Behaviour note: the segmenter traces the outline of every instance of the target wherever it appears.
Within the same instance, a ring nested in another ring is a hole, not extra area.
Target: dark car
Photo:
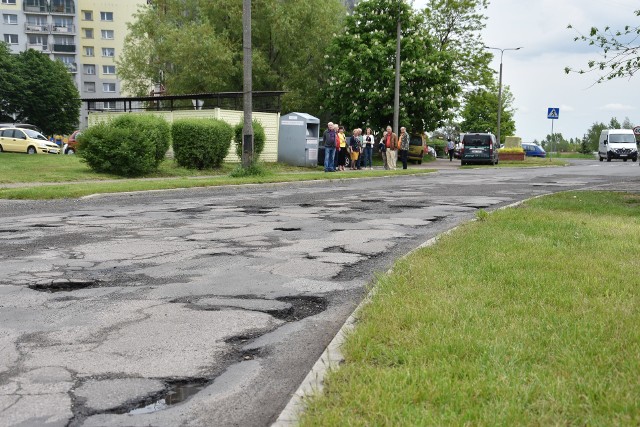
[[[541,147],[535,144],[529,143],[522,143],[522,148],[524,151],[526,156],[531,157],[538,157],[545,158],[546,156],[546,151]]]
[[[468,133],[463,136],[462,143],[462,147],[460,157],[461,161],[461,165],[465,165],[475,163],[479,163],[498,164],[498,151],[499,147],[496,143],[496,139],[494,135],[490,133]]]

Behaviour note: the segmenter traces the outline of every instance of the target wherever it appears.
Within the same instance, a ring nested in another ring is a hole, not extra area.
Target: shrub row
[[[78,141],[79,145],[78,155],[95,171],[125,176],[140,176],[155,171],[163,160],[170,145],[170,125],[163,119],[156,116],[123,115],[107,123],[101,123],[91,127],[81,134]]]
[[[163,160],[172,140],[175,159],[178,165],[188,168],[203,169],[219,167],[228,154],[230,142],[234,140],[237,156],[242,156],[242,123],[233,128],[224,121],[212,119],[185,119],[177,121],[170,125],[163,118],[151,115],[122,115],[111,121],[93,126],[83,132],[79,140],[80,148],[77,152],[94,171],[126,176],[141,176],[155,171]],[[266,138],[264,129],[258,121],[253,121],[254,137],[254,151],[256,160],[263,150]]]

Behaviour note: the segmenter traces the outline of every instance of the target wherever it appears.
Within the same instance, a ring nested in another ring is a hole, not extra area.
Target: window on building
[[[9,25],[17,25],[18,21],[17,16],[16,14],[3,14],[3,23]]]
[[[96,68],[95,64],[84,64],[83,67],[83,73],[87,75],[95,75],[96,73]]]
[[[88,21],[93,21],[93,12],[91,11],[84,10],[82,13],[83,20]]]
[[[90,28],[84,28],[83,31],[83,37],[87,39],[93,39],[94,37],[94,30]]]
[[[114,30],[103,30],[101,31],[102,39],[106,39],[110,40],[114,39]]]
[[[114,83],[103,83],[103,92],[108,93],[115,93],[116,91],[116,84]]]
[[[108,75],[106,74],[113,75],[111,74],[116,74],[116,69],[115,65],[103,65],[102,70],[103,74]]]
[[[4,42],[11,45],[17,45],[18,43],[18,35],[16,34],[4,34]]]
[[[95,82],[84,82],[83,86],[84,92],[93,93],[97,92],[96,91],[96,86]]]
[[[34,15],[26,15],[28,25],[41,26],[47,25],[47,20],[46,16]]]
[[[103,104],[103,108],[106,110],[115,110],[116,108],[116,101],[105,101]]]
[[[83,50],[84,56],[93,57],[94,55],[94,47],[89,46],[85,46]]]
[[[102,48],[102,56],[105,57],[114,57],[115,55],[115,48]]]
[[[16,0],[2,0],[2,4],[14,5],[16,4]]]
[[[101,21],[109,21],[109,22],[113,21],[113,12],[100,12]]]

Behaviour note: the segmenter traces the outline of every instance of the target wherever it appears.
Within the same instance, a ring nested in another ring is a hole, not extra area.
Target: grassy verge
[[[462,168],[488,168],[494,167],[507,168],[511,168],[541,166],[566,166],[570,164],[560,159],[541,158],[525,157],[524,161],[500,161],[496,166],[490,165],[471,165],[463,166]]]
[[[393,274],[379,278],[374,300],[361,311],[359,324],[344,346],[346,364],[329,376],[324,393],[310,401],[302,426],[340,425],[640,425],[640,327],[640,283],[638,279],[640,236],[640,195],[598,192],[573,192],[532,200],[522,207],[479,216],[480,221],[466,225],[429,248],[422,249],[396,264]]]
[[[597,159],[596,155],[592,153],[586,154],[574,152],[568,152],[564,153],[560,153],[559,157],[562,158],[582,159],[586,159],[595,160]],[[553,158],[558,158],[558,153],[552,153],[551,156]]]
[[[45,199],[76,198],[96,194],[188,188],[220,186],[226,185],[255,184],[306,181],[322,179],[341,179],[375,177],[394,175],[414,175],[434,172],[434,170],[420,169],[409,169],[405,170],[388,171],[382,170],[349,172],[349,171],[327,174],[321,171],[307,172],[294,172],[270,173],[264,176],[239,177],[235,178],[228,175],[200,177],[184,177],[157,179],[123,179],[118,181],[69,183],[61,185],[42,185],[30,187],[4,188],[0,190],[0,199]]]

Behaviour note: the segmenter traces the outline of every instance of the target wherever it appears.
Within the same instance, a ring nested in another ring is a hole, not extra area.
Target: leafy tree
[[[118,70],[126,91],[144,95],[152,84],[163,84],[168,94],[178,94],[223,91],[240,91],[242,87],[242,0],[160,0],[139,10],[129,28]],[[283,99],[283,109],[296,110],[317,114],[319,88],[323,82],[320,71],[324,65],[324,54],[333,34],[339,31],[345,10],[340,0],[254,0],[252,4],[253,90],[283,90],[288,92]]]
[[[609,127],[603,123],[596,122],[589,128],[583,140],[587,141],[586,143],[589,148],[589,152],[597,151],[599,143],[599,138],[602,131],[603,130]]]
[[[81,103],[79,94],[71,76],[62,62],[50,60],[48,56],[34,50],[30,49],[19,54],[16,59],[17,66],[16,71],[21,77],[25,87],[21,92],[22,96],[14,107],[17,114],[17,121],[29,122],[41,128],[45,134],[70,133],[77,127]]]
[[[425,28],[433,37],[435,41],[435,49],[448,52],[452,55],[454,76],[460,86],[489,86],[493,79],[488,65],[493,55],[485,49],[481,36],[481,31],[485,28],[487,17],[482,13],[489,5],[489,0],[428,0],[424,10]]]
[[[12,113],[18,113],[19,101],[24,98],[24,82],[21,74],[17,72],[17,65],[16,56],[11,53],[8,47],[4,42],[0,42],[0,121],[13,121]]]
[[[464,132],[490,132],[496,135],[497,127],[498,93],[497,85],[493,85],[489,90],[479,89],[469,92],[465,95],[465,105],[461,114],[462,119],[461,127]],[[513,96],[510,91],[508,86],[504,86],[502,92],[501,133],[501,139],[500,143],[504,143],[506,136],[515,134],[515,126],[513,104]]]
[[[621,128],[626,129],[632,129],[635,127],[633,123],[630,121],[629,117],[625,117],[621,125]]]
[[[622,125],[620,123],[615,117],[612,117],[609,123],[608,128],[611,129],[620,129]]]
[[[590,146],[588,138],[586,136],[582,138],[578,151],[579,152],[583,154],[589,154],[593,151],[592,150]]]
[[[595,82],[599,83],[617,78],[633,76],[640,68],[640,46],[638,42],[640,34],[640,26],[626,25],[624,29],[614,30],[607,26],[601,29],[595,27],[591,28],[587,36],[578,31],[574,41],[579,41],[601,49],[602,53],[600,59],[589,60],[585,69],[575,70],[570,67],[564,68],[567,74],[573,72],[581,74],[588,72],[597,72],[602,73]],[[640,9],[634,12],[636,16],[640,18]],[[570,24],[567,28],[574,28]]]
[[[334,38],[327,52],[326,74],[329,81],[322,90],[323,98],[322,107],[331,117],[350,128],[370,125],[377,128],[391,124],[393,117],[397,20],[400,16],[402,27],[400,101],[400,125],[414,132],[437,128],[452,115],[451,110],[457,106],[457,95],[459,86],[454,79],[453,62],[449,53],[439,51],[435,48],[434,41],[425,30],[423,15],[417,14],[405,0],[369,0],[358,3],[352,15],[346,18],[345,30]]]

